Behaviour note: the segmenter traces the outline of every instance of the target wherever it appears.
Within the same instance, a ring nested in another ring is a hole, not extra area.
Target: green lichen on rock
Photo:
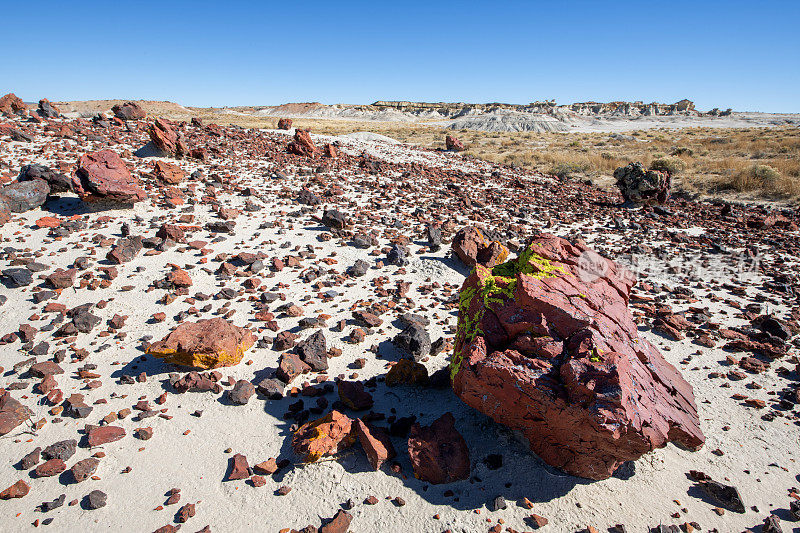
[[[450,376],[452,381],[460,368],[464,357],[460,352],[479,335],[483,335],[480,326],[485,309],[492,305],[501,305],[508,299],[514,299],[517,283],[517,275],[522,274],[539,279],[568,275],[568,271],[560,265],[553,265],[550,260],[537,253],[534,248],[539,243],[533,243],[522,251],[516,259],[507,261],[490,269],[477,265],[472,273],[478,277],[478,288],[467,287],[462,290],[459,296],[459,311],[455,345],[460,349],[453,354],[450,365]],[[475,297],[481,298],[482,305],[473,315],[470,310]]]
[[[492,273],[496,276],[515,278],[517,274],[523,274],[537,278],[555,277],[568,274],[564,267],[552,264],[552,261],[535,252],[535,247],[539,243],[533,243],[522,251],[516,259],[508,261],[493,268]]]

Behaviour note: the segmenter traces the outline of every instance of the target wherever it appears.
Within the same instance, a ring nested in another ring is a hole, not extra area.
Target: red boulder
[[[300,456],[304,462],[314,462],[326,455],[334,455],[351,446],[355,443],[356,437],[352,429],[352,420],[341,412],[334,410],[321,418],[303,425],[296,431],[292,439],[291,445],[296,454]]]
[[[186,175],[186,173],[180,166],[159,160],[155,163],[153,175],[156,179],[167,184],[176,185],[182,181]]]
[[[277,127],[278,129],[283,130],[287,130],[291,129],[292,125],[292,120],[288,118],[281,118],[278,122]]]
[[[117,104],[112,107],[112,111],[116,117],[122,120],[140,120],[146,118],[146,112],[135,102],[130,102],[130,101],[123,104]]]
[[[290,153],[302,156],[311,157],[316,153],[316,148],[308,130],[295,129],[294,139],[288,146],[288,151]]]
[[[593,479],[608,479],[621,464],[672,442],[694,451],[704,444],[691,385],[640,335],[627,304],[635,279],[632,273],[587,248],[550,235],[540,235],[515,259],[489,269],[478,265],[462,286],[454,353],[450,368],[454,391],[464,402],[505,425],[524,432],[533,451],[547,463],[577,476]]]
[[[163,152],[179,158],[190,154],[190,150],[182,134],[178,132],[176,126],[171,122],[162,118],[157,118],[148,131],[151,140],[157,149]]]
[[[23,115],[27,110],[27,105],[18,97],[12,92],[0,97],[0,114],[9,116],[16,115]]]
[[[146,193],[141,187],[138,180],[133,177],[123,161],[117,153],[110,150],[100,150],[102,151],[88,153],[81,156],[78,161],[78,167],[72,179],[72,185],[75,192],[85,201],[108,200],[128,204],[146,199]]]

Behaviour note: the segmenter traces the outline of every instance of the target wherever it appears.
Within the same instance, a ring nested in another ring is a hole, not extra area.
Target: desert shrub
[[[743,191],[748,191],[757,189],[770,190],[775,190],[781,181],[781,174],[773,168],[767,165],[753,164],[738,171],[734,175],[732,184],[736,190]]]
[[[676,147],[676,148],[672,150],[671,154],[672,156],[676,156],[685,155],[690,156],[694,155],[694,150],[690,148],[686,147]]]
[[[576,174],[588,172],[590,166],[586,163],[570,162],[562,162],[556,164],[551,167],[549,173],[553,174],[562,179],[566,179],[571,177]]]
[[[662,158],[654,159],[650,165],[650,169],[669,173],[674,176],[685,170],[686,166],[685,162],[680,159],[672,157],[666,158]]]

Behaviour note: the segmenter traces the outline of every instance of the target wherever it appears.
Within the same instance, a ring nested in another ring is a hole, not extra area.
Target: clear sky
[[[290,102],[369,103],[378,100],[523,103],[554,98],[558,102],[629,100],[669,102],[691,98],[702,111],[713,107],[776,112],[800,112],[800,0],[670,0],[481,2],[407,1],[224,1],[182,0],[107,2],[86,0],[74,2],[7,2],[3,8],[0,92],[14,92],[26,101],[128,98],[173,101],[191,106],[262,105]]]

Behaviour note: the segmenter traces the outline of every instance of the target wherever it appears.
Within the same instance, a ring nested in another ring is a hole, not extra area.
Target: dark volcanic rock
[[[247,403],[252,395],[255,393],[255,386],[250,381],[244,380],[238,380],[235,384],[233,388],[229,393],[229,397],[232,402],[239,405],[243,405]]]
[[[38,102],[37,112],[41,117],[48,118],[56,118],[60,116],[60,112],[56,107],[52,105],[48,99],[44,98]]]
[[[41,179],[33,179],[28,181],[17,181],[0,188],[0,194],[5,200],[11,212],[20,213],[39,207],[45,203],[50,192],[50,188],[47,182]]]
[[[36,180],[43,180],[47,182],[50,188],[50,193],[59,193],[72,191],[72,181],[67,175],[53,170],[46,166],[38,164],[30,164],[22,167],[17,179],[20,182]]]
[[[314,371],[324,371],[328,369],[327,353],[326,338],[321,330],[311,335],[305,340],[296,346],[295,350],[302,361],[309,365]]]
[[[671,441],[693,451],[704,444],[692,388],[649,342],[641,338],[627,304],[636,277],[625,269],[585,247],[548,235],[539,235],[518,258],[489,270],[479,265],[465,281],[460,294],[459,319],[451,370],[454,392],[470,406],[525,434],[533,451],[547,463],[579,477],[606,479],[621,465]]]
[[[426,329],[421,325],[417,323],[411,323],[397,335],[393,339],[393,344],[405,354],[411,356],[414,360],[418,362],[424,357],[430,354],[431,348],[431,339]]]
[[[284,394],[284,385],[278,379],[266,378],[258,383],[256,387],[257,392],[274,400],[283,398]]]
[[[2,271],[2,277],[10,287],[21,287],[29,285],[33,282],[32,272],[25,268],[13,267],[15,268],[9,268]]]
[[[349,224],[347,217],[341,212],[335,209],[326,209],[323,214],[322,219],[322,224],[330,228],[337,229],[345,229]]]
[[[45,448],[41,454],[44,459],[47,460],[55,458],[61,459],[65,461],[71,458],[75,454],[77,446],[77,440],[72,439],[57,442]]]
[[[668,200],[671,186],[671,178],[669,173],[655,170],[645,170],[640,162],[631,162],[627,166],[617,168],[614,172],[617,186],[626,202],[635,204],[648,203],[663,204]]]
[[[733,486],[723,484],[710,479],[698,481],[698,487],[702,490],[713,500],[721,506],[731,511],[739,513],[745,513],[746,509],[737,489]]]
[[[95,510],[104,507],[107,503],[107,495],[103,492],[99,490],[94,490],[89,493],[84,499],[84,507],[90,510]]]

